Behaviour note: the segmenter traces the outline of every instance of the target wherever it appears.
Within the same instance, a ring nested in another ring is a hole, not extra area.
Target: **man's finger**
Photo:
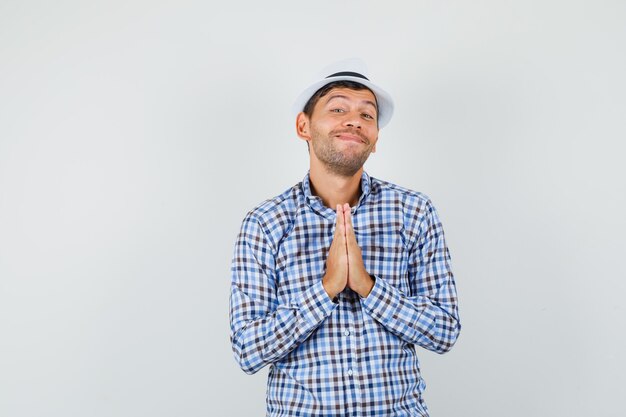
[[[346,238],[348,242],[352,241],[352,240],[356,241],[356,240],[353,227],[351,215],[351,209],[348,203],[343,206],[345,219]]]
[[[340,237],[345,240],[345,222],[343,210],[343,206],[339,204],[337,204],[336,213],[336,224],[335,237]]]

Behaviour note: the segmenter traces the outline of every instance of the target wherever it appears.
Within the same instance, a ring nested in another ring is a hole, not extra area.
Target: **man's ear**
[[[296,132],[298,137],[308,142],[311,138],[310,133],[310,121],[308,116],[305,113],[301,112],[297,115],[296,122]]]

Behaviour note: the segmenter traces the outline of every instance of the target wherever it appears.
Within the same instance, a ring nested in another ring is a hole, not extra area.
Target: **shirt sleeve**
[[[379,277],[375,277],[375,284],[369,295],[360,300],[364,310],[391,332],[406,341],[438,353],[444,353],[450,350],[456,341],[461,328],[458,313],[456,286],[450,264],[450,255],[444,239],[443,229],[435,209],[428,200],[426,206],[420,212],[425,213],[419,224],[409,256],[408,270],[411,294],[406,294]]]
[[[237,240],[231,269],[232,279],[230,298],[230,336],[234,356],[240,366],[246,373],[253,374],[268,364],[279,360],[305,341],[333,310],[336,305],[324,290],[321,280],[302,292],[281,303],[276,295],[277,285],[275,266],[275,251],[269,243],[258,220],[249,214],[244,220]]]

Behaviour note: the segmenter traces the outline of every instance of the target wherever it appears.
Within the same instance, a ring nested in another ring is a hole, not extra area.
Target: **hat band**
[[[350,76],[364,79],[368,81],[369,81],[369,79],[361,74],[354,72],[345,71],[343,72],[338,72],[330,75],[325,78],[328,78],[342,76]]]

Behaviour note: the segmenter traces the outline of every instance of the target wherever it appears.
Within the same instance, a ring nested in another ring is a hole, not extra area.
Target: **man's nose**
[[[346,116],[345,120],[344,121],[344,125],[356,128],[361,128],[361,124],[360,115],[358,112],[349,112]]]

